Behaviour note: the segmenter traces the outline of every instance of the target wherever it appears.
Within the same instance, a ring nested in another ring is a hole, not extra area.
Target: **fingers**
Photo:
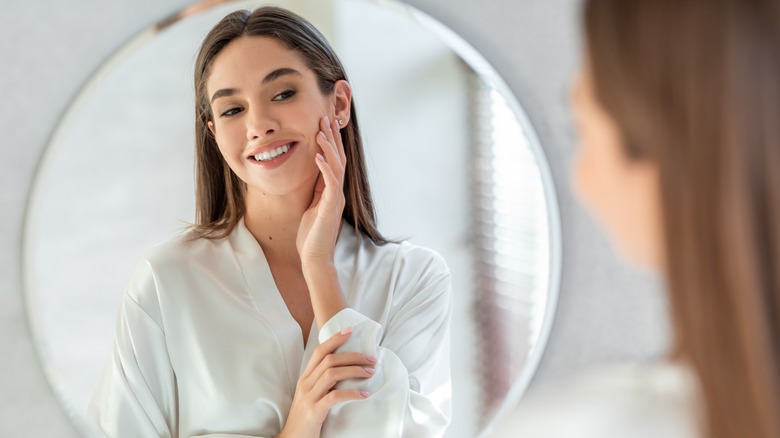
[[[370,397],[370,392],[363,390],[332,390],[324,396],[311,403],[304,403],[305,408],[301,409],[308,414],[303,415],[311,419],[311,413],[314,414],[317,423],[315,429],[319,431],[331,408],[336,404],[352,400],[362,400]],[[289,426],[295,427],[301,415],[297,414],[302,410],[296,406],[296,401],[294,398],[285,428]],[[289,436],[298,436],[303,435],[295,433]],[[312,436],[320,436],[318,434]]]
[[[352,400],[364,400],[370,396],[370,392],[363,390],[332,390],[314,404],[314,410],[318,412],[318,415],[325,419],[330,409],[337,404],[340,403]]]
[[[321,121],[321,129],[325,136],[334,154],[334,156],[339,157],[338,148],[338,143],[335,137],[341,138],[340,133],[338,129],[338,126],[335,120],[330,120],[326,115]]]
[[[326,159],[330,164],[339,163],[339,166],[333,166],[338,168],[337,175],[343,175],[346,163],[346,159],[342,140],[339,127],[336,121],[330,121],[328,117],[323,117],[320,122],[321,135],[318,133],[318,140],[323,150]]]
[[[345,169],[347,164],[345,151],[342,139],[340,132],[341,127],[334,121],[332,123],[334,135],[336,142],[337,150],[341,163]]]
[[[369,378],[375,374],[375,368],[356,366],[346,366],[330,368],[326,369],[320,378],[318,378],[311,389],[312,394],[318,398],[324,397],[337,383],[349,379],[365,379]]]
[[[346,166],[346,159],[342,139],[340,132],[341,128],[337,121],[338,120],[330,120],[326,118],[326,123],[329,123],[329,140],[333,145],[340,162],[344,166]]]
[[[315,348],[305,370],[302,374],[302,377],[309,376],[319,364],[323,361],[326,356],[334,352],[339,347],[344,344],[352,333],[351,326],[338,332]]]
[[[319,143],[324,155],[324,160],[331,168],[336,176],[343,180],[344,170],[344,166],[339,164],[339,158],[333,146],[322,131],[317,136],[318,143]]]
[[[309,376],[314,379],[321,379],[329,370],[339,368],[339,367],[344,368],[350,366],[355,366],[373,369],[373,365],[376,363],[376,359],[365,355],[361,353],[331,353],[324,357],[322,361],[316,366]],[[359,377],[369,377],[360,375],[355,376],[346,377],[344,378]]]
[[[325,187],[340,187],[339,180],[333,171],[332,167],[326,162],[324,158],[321,154],[317,154],[317,158],[316,163],[317,164],[325,183]]]
[[[314,422],[317,429],[326,418],[330,409],[335,405],[345,401],[366,399],[371,395],[368,391],[356,389],[334,389],[338,383],[350,379],[368,379],[376,373],[373,366],[376,362],[375,358],[367,356],[361,353],[336,353],[335,351],[347,341],[352,333],[351,328],[346,328],[332,336],[315,348],[305,370],[298,381],[289,414],[286,430],[289,426],[291,431],[301,424],[306,425]]]
[[[321,198],[326,187],[324,178],[321,171],[319,175],[315,184],[314,192],[312,200],[309,207],[310,208],[317,205]]]
[[[370,392],[363,390],[333,390],[321,400],[322,404],[329,409],[338,403],[351,400],[357,400],[369,398]]]

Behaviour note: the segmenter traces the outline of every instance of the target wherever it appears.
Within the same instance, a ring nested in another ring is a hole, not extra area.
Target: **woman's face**
[[[662,217],[659,180],[657,166],[649,159],[632,159],[624,152],[620,132],[614,121],[600,105],[595,96],[590,69],[586,63],[576,81],[572,97],[572,103],[579,139],[578,151],[572,174],[573,188],[585,206],[605,229],[613,242],[631,262],[660,270],[663,263],[663,242]]]
[[[348,122],[351,92],[346,81],[337,81],[333,94],[325,95],[320,91],[315,73],[305,65],[300,55],[274,39],[265,37],[240,37],[227,45],[213,60],[206,86],[207,97],[211,105],[213,120],[208,123],[224,158],[230,167],[247,186],[248,197],[258,194],[284,195],[299,190],[312,190],[319,171],[315,163],[315,155],[322,150],[316,141],[322,118],[343,119],[344,125]]]

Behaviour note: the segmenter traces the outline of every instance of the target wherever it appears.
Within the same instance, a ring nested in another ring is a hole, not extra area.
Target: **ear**
[[[208,128],[212,135],[213,136],[215,136],[215,133],[213,121],[208,121],[207,124]]]
[[[352,99],[352,91],[348,82],[344,80],[339,80],[334,85],[333,99],[335,114],[334,116],[335,120],[340,120],[343,122],[339,125],[342,128],[346,127],[350,119],[351,114],[350,111]]]

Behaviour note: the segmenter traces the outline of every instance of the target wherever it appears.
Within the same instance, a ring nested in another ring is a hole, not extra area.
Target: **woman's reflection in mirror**
[[[114,347],[91,404],[90,416],[105,434],[114,437],[242,436],[267,437],[441,437],[450,420],[450,367],[449,344],[451,305],[450,273],[443,259],[433,251],[404,242],[390,242],[377,231],[352,90],[341,63],[323,36],[306,20],[281,8],[263,7],[253,11],[235,11],[224,18],[207,35],[198,54],[195,71],[196,181],[196,222],[187,232],[150,250],[138,266],[126,290],[117,321]]]

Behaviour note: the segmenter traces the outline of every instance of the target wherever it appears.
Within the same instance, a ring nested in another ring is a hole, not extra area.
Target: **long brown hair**
[[[203,42],[197,57],[194,75],[195,89],[196,193],[196,222],[193,228],[196,237],[214,239],[224,237],[232,231],[245,212],[245,185],[229,167],[220,152],[214,137],[208,127],[208,123],[213,117],[206,93],[206,86],[212,62],[224,47],[237,38],[246,36],[274,38],[301,55],[305,63],[316,75],[320,91],[326,95],[333,93],[335,81],[348,79],[341,62],[322,34],[305,19],[287,10],[276,7],[262,7],[253,11],[241,10],[228,14],[209,32]],[[376,218],[365,166],[362,142],[355,105],[353,98],[350,108],[350,122],[341,131],[347,163],[344,185],[345,205],[342,218],[377,244],[388,242],[376,229]]]
[[[659,167],[665,236],[665,267],[676,345],[680,358],[691,366],[698,378],[704,417],[702,423],[704,436],[712,438],[767,438],[780,436],[780,1],[766,0],[588,0],[584,11],[587,46],[597,98],[622,131],[626,153],[633,158],[653,160]]]

